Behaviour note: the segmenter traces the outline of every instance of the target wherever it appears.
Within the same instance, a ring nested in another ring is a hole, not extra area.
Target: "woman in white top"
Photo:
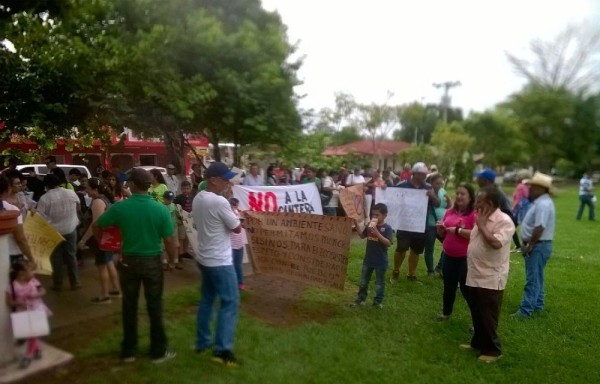
[[[20,215],[17,220],[18,225],[12,233],[8,235],[8,244],[11,266],[15,263],[26,259],[30,262],[32,266],[35,266],[35,262],[23,230],[23,219]],[[0,197],[2,205],[2,209],[19,211],[19,208],[5,201],[6,198],[10,192],[10,186],[8,178],[4,175],[0,175]]]
[[[326,196],[330,199],[323,204],[323,214],[327,216],[337,216],[337,210],[339,203],[339,188],[334,181],[331,176],[329,176],[325,170],[322,170],[320,175],[322,183],[322,189],[321,193],[322,199]]]

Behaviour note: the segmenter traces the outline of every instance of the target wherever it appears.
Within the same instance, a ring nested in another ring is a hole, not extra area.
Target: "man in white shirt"
[[[244,180],[243,185],[248,186],[263,186],[264,184],[264,180],[262,176],[260,175],[258,166],[256,163],[252,163],[250,169],[250,173],[245,176]]]
[[[169,164],[166,166],[167,174],[165,177],[165,181],[169,191],[173,192],[176,196],[180,194],[180,181],[179,177],[176,175],[176,168],[173,164]]]
[[[528,318],[535,312],[543,311],[545,303],[544,273],[545,267],[550,258],[552,251],[552,245],[555,228],[555,207],[550,195],[552,187],[552,180],[551,176],[536,172],[529,182],[530,188],[529,197],[532,203],[524,218],[520,229],[524,247],[522,251],[525,259],[526,282],[524,290],[524,295],[519,310],[513,315],[517,317]]]
[[[77,236],[76,228],[79,224],[78,213],[80,206],[80,199],[74,191],[60,187],[60,180],[55,174],[47,174],[44,179],[44,184],[47,190],[45,194],[41,196],[37,206],[37,210],[49,223],[52,227],[64,237],[65,241],[58,245],[51,256],[51,262],[53,270],[53,290],[58,291],[62,290],[62,266],[66,264],[70,283],[72,290],[76,290],[81,288],[79,281],[76,256]]]
[[[238,313],[239,297],[237,278],[232,259],[232,250],[230,236],[231,232],[240,233],[242,228],[240,221],[233,211],[228,201],[221,194],[230,186],[230,180],[237,174],[231,171],[223,162],[213,162],[206,171],[206,177],[207,185],[206,189],[195,196],[192,206],[192,216],[198,232],[198,248],[199,254],[196,258],[200,268],[202,276],[201,301],[198,307],[197,320],[197,331],[196,350],[200,352],[206,350],[214,345],[214,360],[227,365],[236,365],[237,361],[232,351]],[[220,298],[220,305],[214,342],[210,330],[214,301]]]
[[[363,184],[365,183],[365,178],[360,174],[360,170],[361,169],[358,168],[354,169],[354,173],[349,175],[348,176],[346,180],[346,186],[349,187],[354,185]]]

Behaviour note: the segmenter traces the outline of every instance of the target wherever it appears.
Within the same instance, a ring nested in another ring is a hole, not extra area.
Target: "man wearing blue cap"
[[[206,171],[207,188],[195,196],[192,205],[192,215],[198,234],[198,254],[196,258],[202,275],[201,300],[198,307],[197,316],[197,330],[196,351],[201,352],[207,350],[214,345],[214,360],[229,366],[237,365],[237,361],[232,351],[238,312],[239,298],[237,278],[232,259],[232,251],[230,237],[230,232],[241,233],[241,224],[239,219],[232,210],[228,200],[220,195],[230,186],[230,180],[237,174],[231,171],[223,162],[213,162]],[[210,329],[214,302],[217,298],[221,299],[214,343]]]
[[[475,173],[477,179],[477,183],[481,189],[488,187],[493,187],[497,189],[500,193],[500,197],[499,206],[501,211],[509,216],[513,221],[515,225],[519,224],[512,213],[511,204],[507,197],[504,193],[495,183],[496,173],[491,169],[487,168],[479,172]],[[515,249],[512,250],[512,252],[519,252],[521,248],[521,243],[518,235],[516,231],[513,236],[513,241],[515,245]]]

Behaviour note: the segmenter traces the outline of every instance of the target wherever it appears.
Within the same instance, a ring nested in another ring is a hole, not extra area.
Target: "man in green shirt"
[[[122,303],[123,335],[121,357],[124,362],[134,362],[137,351],[137,310],[140,287],[143,283],[150,325],[150,356],[156,364],[175,357],[175,352],[167,348],[167,340],[163,324],[163,305],[162,301],[163,287],[163,271],[161,261],[162,242],[164,242],[171,266],[176,256],[176,241],[170,213],[166,206],[155,201],[147,192],[152,179],[148,171],[135,167],[130,174],[129,185],[132,193],[131,197],[110,207],[94,224],[93,230],[96,237],[100,239],[101,227],[118,226],[122,236],[122,258],[118,266],[123,294]]]

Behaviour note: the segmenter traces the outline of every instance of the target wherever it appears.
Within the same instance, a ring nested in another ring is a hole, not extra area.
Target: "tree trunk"
[[[173,164],[181,175],[182,174],[185,173],[185,165],[183,155],[183,143],[179,137],[171,132],[165,132],[164,139],[165,137],[165,144],[167,151],[167,156],[169,163]],[[175,132],[180,132],[182,131],[176,128]]]

